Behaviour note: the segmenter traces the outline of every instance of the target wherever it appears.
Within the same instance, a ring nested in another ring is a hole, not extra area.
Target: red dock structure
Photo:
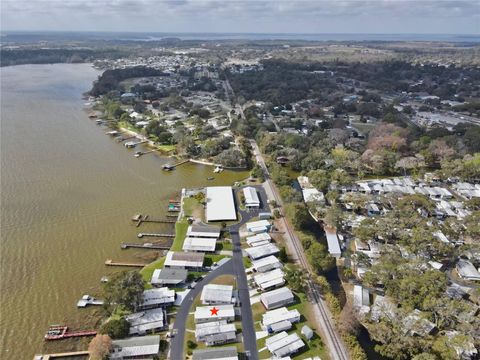
[[[60,340],[68,338],[77,337],[95,336],[98,333],[95,331],[86,331],[68,332],[68,327],[63,325],[54,325],[56,326],[51,326],[44,337],[44,339],[49,341],[52,340]]]

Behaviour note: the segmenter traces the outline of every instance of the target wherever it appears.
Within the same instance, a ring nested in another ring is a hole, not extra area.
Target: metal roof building
[[[235,324],[231,323],[229,324],[225,320],[219,321],[205,323],[201,323],[196,325],[195,336],[196,340],[199,341],[204,342],[208,345],[212,345],[221,344],[234,341],[236,340],[236,329]]]
[[[205,254],[196,252],[177,252],[169,251],[167,253],[164,265],[165,267],[186,268],[199,268],[203,267],[204,258]]]
[[[233,347],[224,347],[216,349],[207,349],[195,350],[193,351],[192,360],[238,360],[238,353],[236,347],[232,346]]]
[[[236,210],[234,201],[232,188],[227,186],[219,186],[215,187],[206,187],[206,219],[208,222],[213,221],[221,221],[236,220],[237,218]]]
[[[234,302],[233,293],[233,286],[229,285],[207,284],[203,288],[201,295],[202,304],[208,305],[209,304],[230,304]]]
[[[472,263],[466,260],[459,260],[456,266],[457,271],[460,277],[467,280],[480,280],[480,274],[478,270],[474,267]]]
[[[245,249],[245,251],[252,260],[256,260],[262,258],[279,253],[279,249],[276,245],[269,243],[264,245],[252,247]]]
[[[196,324],[201,323],[216,321],[226,320],[227,322],[234,321],[235,317],[234,305],[216,305],[215,308],[219,310],[214,316],[211,311],[212,307],[210,306],[198,306],[195,311],[194,316],[194,320]]]
[[[258,220],[260,221],[248,222],[246,223],[246,227],[248,232],[255,233],[259,233],[268,232],[271,226],[270,222],[267,220]]]
[[[283,268],[283,264],[274,256],[272,255],[261,259],[252,261],[252,266],[256,272],[266,272],[274,269]]]
[[[271,242],[271,236],[267,233],[260,233],[255,235],[247,237],[246,240],[247,244],[250,246],[255,246],[264,245]]]
[[[325,227],[324,229],[325,231],[328,246],[328,250],[331,255],[336,258],[340,258],[341,256],[341,251],[337,234],[335,230],[332,230]]]
[[[275,269],[268,272],[262,273],[257,274],[253,276],[255,282],[262,290],[266,290],[270,288],[275,287],[281,286],[285,284],[284,275],[283,271],[280,269]]]
[[[370,302],[369,293],[368,289],[364,288],[360,285],[354,285],[353,296],[353,307],[361,313],[367,313],[370,309]]]
[[[149,332],[157,330],[163,330],[166,325],[166,314],[165,310],[160,308],[148,310],[142,312],[134,313],[127,316],[125,318],[130,324],[129,335],[144,335]]]
[[[286,287],[281,288],[277,289],[264,293],[260,295],[260,299],[266,309],[273,309],[293,303],[295,299],[293,294],[290,289]]]
[[[145,290],[144,289],[143,296],[143,302],[137,307],[141,310],[143,310],[155,308],[168,306],[172,305],[175,301],[175,291],[171,290],[167,287],[158,288]]]
[[[155,335],[153,336],[133,337],[120,340],[112,340],[112,350],[109,355],[109,359],[120,359],[143,358],[149,358],[158,355],[160,348],[160,335]]]
[[[290,335],[284,331],[271,337],[266,339],[265,343],[267,348],[273,356],[280,357],[288,356],[295,353],[303,347],[304,343],[296,333],[290,334]]]
[[[209,238],[213,238],[218,239],[220,236],[220,228],[216,226],[212,226],[204,224],[193,224],[188,227],[188,228],[186,236],[189,237]]]
[[[188,274],[188,272],[186,269],[166,268],[161,269],[155,269],[152,276],[151,284],[155,286],[160,285],[176,285],[185,282]]]
[[[253,187],[245,187],[244,189],[243,187],[243,192],[245,199],[245,206],[248,208],[256,208],[260,207],[260,202],[256,189]]]
[[[268,311],[262,315],[262,323],[264,327],[267,327],[278,322],[283,321],[288,321],[291,323],[295,323],[301,321],[301,315],[297,309],[289,310],[285,307],[282,307],[277,309]]]
[[[182,248],[184,251],[203,252],[215,252],[216,244],[216,238],[210,238],[190,237],[186,237],[183,244]]]

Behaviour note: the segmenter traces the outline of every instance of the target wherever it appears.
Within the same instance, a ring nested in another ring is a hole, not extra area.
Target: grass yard
[[[166,153],[174,151],[176,148],[176,146],[174,145],[158,145],[157,148],[163,152],[167,152]]]
[[[217,262],[218,263],[219,261],[228,256],[222,255],[210,254],[206,254],[204,260],[204,266],[211,266],[215,263]]]
[[[230,285],[234,286],[237,284],[233,275],[221,275],[217,277],[212,281],[211,280],[210,284],[226,285]]]
[[[224,241],[217,241],[216,248],[215,250],[218,251],[227,250],[231,251],[233,250],[233,246],[232,242],[227,240],[222,240]]]
[[[140,273],[146,284],[145,283],[145,288],[148,289],[152,288],[151,284],[150,283],[151,278],[155,269],[162,269],[165,261],[165,257],[162,257],[144,267],[140,270]]]
[[[252,267],[252,263],[249,257],[247,256],[245,257],[243,257],[243,262],[245,269],[247,269],[251,267]]]
[[[179,221],[176,222],[175,227],[175,236],[174,240],[170,249],[172,251],[182,251],[183,243],[189,226],[188,221],[184,218]]]

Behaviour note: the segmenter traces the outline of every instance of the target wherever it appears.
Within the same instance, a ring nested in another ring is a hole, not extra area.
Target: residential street
[[[247,359],[258,360],[258,354],[256,344],[256,336],[254,326],[249,294],[247,279],[244,266],[239,233],[240,227],[263,211],[269,211],[267,201],[267,196],[264,189],[260,186],[255,186],[259,194],[261,205],[259,209],[243,211],[239,209],[237,203],[237,208],[241,218],[240,222],[227,228],[230,232],[233,245],[233,257],[226,263],[211,272],[191,290],[189,294],[178,309],[173,329],[174,336],[171,340],[170,347],[170,359],[183,359],[183,354],[185,338],[186,323],[189,312],[194,311],[191,307],[196,296],[200,294],[204,286],[212,281],[217,277],[221,275],[233,275],[236,280],[236,287],[239,292],[241,314],[243,342]]]

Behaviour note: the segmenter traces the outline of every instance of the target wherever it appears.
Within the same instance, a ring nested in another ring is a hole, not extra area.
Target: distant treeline
[[[138,66],[129,68],[108,70],[104,72],[94,84],[92,89],[89,94],[93,96],[98,96],[106,94],[111,91],[118,90],[122,90],[119,86],[120,82],[127,79],[132,78],[140,77],[161,76],[166,76],[166,74],[159,70],[148,67],[142,66]]]
[[[124,51],[113,49],[32,49],[9,49],[0,51],[0,66],[8,66],[26,64],[41,64],[64,63],[76,63],[89,62],[99,58],[117,58],[127,55]]]

